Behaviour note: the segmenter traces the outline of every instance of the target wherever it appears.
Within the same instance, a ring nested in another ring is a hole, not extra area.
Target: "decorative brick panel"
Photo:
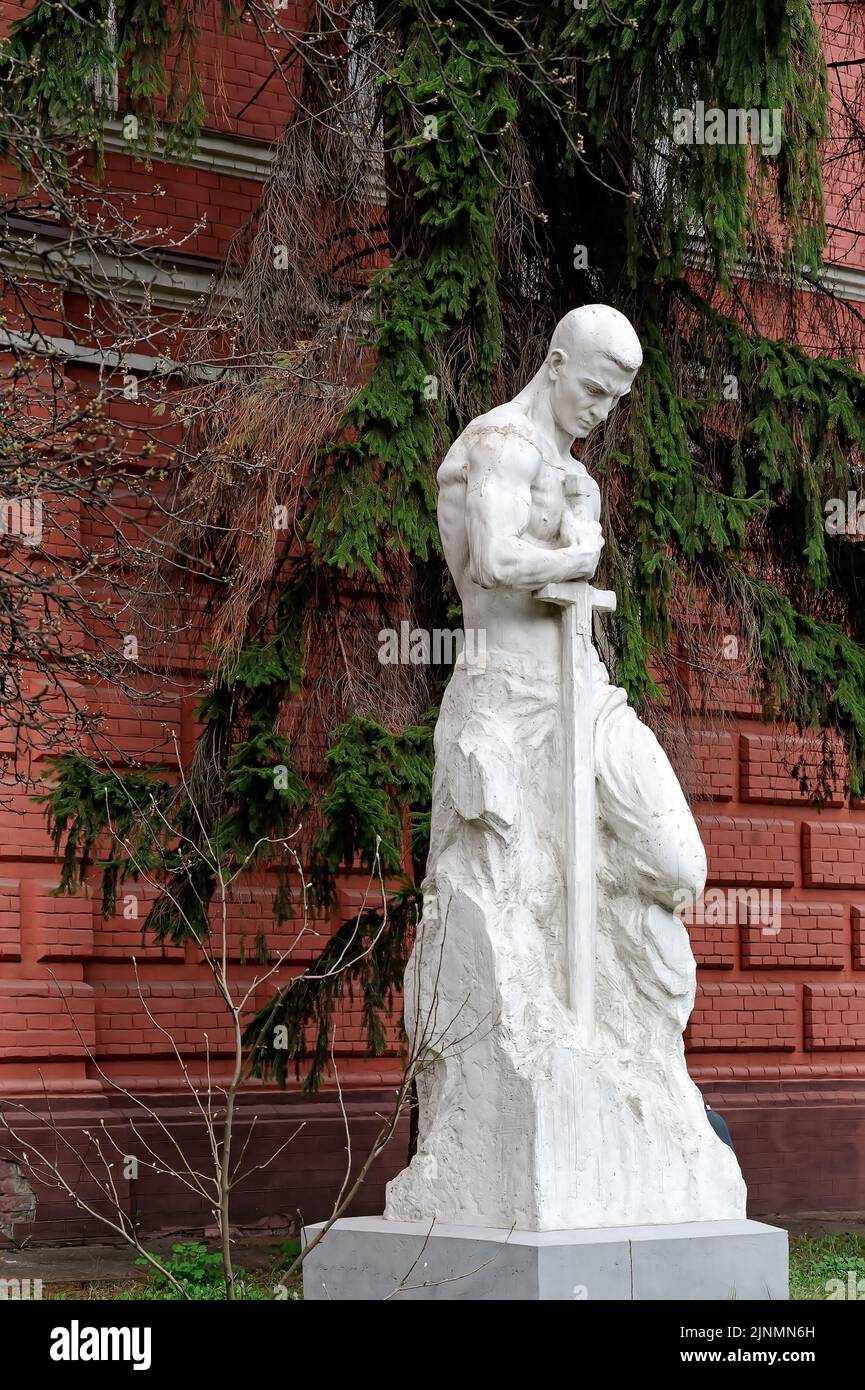
[[[188,1065],[205,1065],[208,1051],[211,1058],[228,1053],[233,1044],[229,1015],[213,984],[208,982],[173,981],[165,983],[141,980],[141,994],[133,982],[103,981],[93,984],[96,1007],[96,1054],[101,1058],[173,1056],[172,1040]]]
[[[865,1049],[865,984],[808,984],[805,990],[805,1035],[806,1047],[811,1050],[850,1050]]]
[[[865,907],[854,904],[851,909],[852,945],[852,961],[854,969],[865,969]]]
[[[798,855],[798,837],[795,823],[787,820],[699,816],[697,820],[708,858],[708,877],[710,884],[740,884],[792,885],[795,880],[795,871]]]
[[[128,690],[118,690],[102,682],[87,687],[86,696],[91,713],[91,731],[84,739],[84,751],[118,766],[124,766],[126,758],[139,766],[164,766],[172,769],[176,764],[172,731],[179,735],[182,718],[181,700],[178,696],[170,700],[147,701],[145,691],[138,696]],[[140,535],[140,528],[133,528],[133,535]]]
[[[21,951],[20,881],[16,880],[0,880],[0,961],[20,961]]]
[[[686,1032],[686,1045],[693,1051],[794,1050],[796,1043],[797,1004],[795,988],[792,984],[758,983],[700,983],[694,1010]]]
[[[290,953],[291,964],[309,961],[318,955],[332,932],[329,916],[317,917],[310,910],[305,931],[302,920],[290,919],[280,924],[274,919],[273,906],[276,883],[240,884],[231,888],[231,900],[227,902],[228,958],[234,964],[259,965],[255,942],[260,931],[264,933],[270,962],[281,952]],[[184,946],[167,941],[161,944],[154,941],[151,932],[144,932],[144,924],[158,894],[150,884],[130,881],[118,886],[115,914],[106,918],[97,911],[94,933],[93,959],[101,960],[132,960],[182,962],[187,955]],[[220,903],[214,900],[210,913],[213,942],[221,943],[222,915]],[[199,957],[194,943],[189,949],[194,959]]]
[[[793,737],[782,733],[761,734],[743,733],[740,737],[740,774],[742,801],[778,804],[808,804],[818,791],[820,774],[824,761],[824,741],[819,737]],[[844,805],[847,767],[844,751],[837,739],[830,739],[828,744],[832,765],[829,786],[822,788],[824,804],[832,806]]]
[[[66,961],[80,958],[89,959],[93,954],[93,903],[89,887],[82,888],[74,895],[54,896],[59,881],[55,879],[26,884],[32,923],[32,935],[37,959],[47,961]]]
[[[708,715],[716,718],[719,713],[746,718],[760,719],[761,714],[760,700],[756,698],[745,655],[746,644],[734,621],[721,628],[715,627],[715,615],[708,620],[713,624],[724,659],[713,666],[699,671],[692,669],[689,673],[689,702],[693,711],[704,718]]]
[[[232,887],[231,900],[226,903],[226,921],[229,957],[233,962],[260,966],[256,943],[260,933],[264,938],[267,960],[272,963],[280,953],[288,956],[286,964],[290,967],[316,959],[332,934],[330,915],[315,916],[310,908],[305,924],[302,917],[303,907],[299,893],[293,885],[293,901],[297,903],[300,916],[278,923],[274,916],[273,906],[276,884],[247,884]],[[214,941],[220,941],[223,927],[222,905],[214,899],[210,913]]]
[[[735,790],[735,767],[736,763],[734,735],[700,731],[694,735],[691,751],[695,765],[692,776],[694,800],[728,801],[733,798]]]
[[[780,930],[774,931],[775,922],[746,921],[742,927],[743,967],[749,969],[842,969],[845,962],[846,908],[840,903],[786,902],[780,903]]]
[[[117,886],[116,912],[109,917],[103,916],[99,909],[100,903],[94,903],[93,959],[101,961],[121,960],[183,962],[186,953],[184,946],[168,942],[161,944],[154,941],[152,933],[144,931],[144,924],[157,895],[155,888],[146,883],[125,882]]]
[[[802,828],[802,853],[804,882],[808,886],[865,887],[865,824],[817,821],[805,821]]]
[[[19,862],[23,860],[52,860],[56,857],[52,839],[47,830],[44,808],[36,804],[33,792],[22,792],[4,797],[2,808],[2,822],[6,829],[0,837],[0,860]]]
[[[44,980],[0,980],[0,1059],[35,1059],[57,1061],[83,1058],[94,1043],[94,1007],[93,992],[90,986],[81,982]]]
[[[687,928],[693,952],[698,966],[705,969],[731,969],[736,965],[735,946],[736,925],[720,925],[687,921],[683,919]]]
[[[726,891],[709,889],[694,908],[680,914],[687,931],[698,967],[712,969],[729,969],[735,967],[737,955],[738,923],[735,915],[731,918],[726,909]],[[714,896],[718,892],[723,893],[724,911],[717,911]]]

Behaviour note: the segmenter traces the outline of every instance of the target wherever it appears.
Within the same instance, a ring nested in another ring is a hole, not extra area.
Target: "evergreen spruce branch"
[[[112,822],[123,837],[134,841],[137,853],[152,868],[158,861],[158,849],[151,841],[154,805],[167,806],[177,790],[154,772],[107,772],[97,763],[78,754],[65,754],[48,760],[53,780],[51,789],[33,799],[44,807],[55,851],[62,854],[60,879],[56,894],[74,893],[87,883],[90,868],[95,865],[102,869],[102,909],[108,916],[115,910],[117,885],[131,865],[130,857],[98,858],[98,851]]]
[[[741,565],[730,563],[730,574],[742,598],[753,610],[762,664],[762,697],[766,719],[790,719],[802,732],[834,728],[844,736],[848,755],[848,783],[851,795],[861,797],[865,788],[865,648],[839,625],[799,611],[777,587],[758,578]]]
[[[406,858],[406,812],[419,818],[410,829],[412,840],[410,851],[414,863],[423,854],[424,814],[431,795],[435,712],[430,712],[424,724],[407,727],[396,735],[368,719],[356,717],[337,730],[324,762],[329,776],[320,801],[321,827],[311,847],[311,878],[318,902],[332,902],[337,872],[357,867],[370,872],[379,858],[386,876],[404,873]]]
[[[196,751],[187,791],[150,773],[107,771],[77,754],[51,760],[55,785],[38,800],[44,804],[56,850],[63,853],[59,892],[72,891],[84,883],[94,862],[103,870],[103,912],[113,913],[118,883],[135,863],[159,872],[172,890],[156,901],[145,925],[157,941],[185,941],[192,925],[204,935],[209,931],[208,906],[218,882],[211,860],[214,854],[229,878],[240,864],[252,869],[268,862],[272,844],[290,831],[308,798],[308,789],[294,762],[291,744],[278,730],[282,712],[302,676],[302,665],[295,642],[297,625],[291,620],[271,640],[258,640],[246,646],[203,702],[204,733]],[[109,833],[115,843],[131,843],[135,854],[94,861],[98,844]]]
[[[701,229],[719,282],[726,284],[751,244],[765,244],[766,199],[778,209],[782,256],[789,267],[818,264],[826,241],[819,154],[827,132],[827,80],[821,38],[807,0],[716,0],[700,5],[681,0],[607,0],[572,15],[564,30],[576,56],[586,60],[584,100],[590,135],[600,149],[614,149],[623,136],[638,174],[639,210],[629,221],[628,263],[633,284],[645,282],[647,246],[654,245],[657,279],[677,278],[684,270],[689,238]],[[678,144],[672,139],[675,110],[692,110],[699,99],[709,108],[780,111],[782,138],[777,158],[744,143]]]
[[[244,1045],[249,1049],[252,1074],[286,1084],[289,1065],[293,1064],[297,1078],[305,1065],[304,1090],[317,1090],[331,1061],[333,1020],[339,1003],[359,993],[370,1055],[383,1055],[385,1047],[384,1019],[392,1014],[396,997],[401,991],[411,936],[420,908],[420,895],[413,885],[406,885],[389,895],[386,911],[364,911],[340,926],[308,969],[279,990],[253,1018],[244,1032]]]
[[[750,520],[765,510],[769,501],[761,491],[748,496],[735,495],[731,478],[725,491],[709,474],[695,442],[699,437],[708,403],[682,397],[677,387],[659,312],[646,314],[643,321],[644,367],[632,390],[631,427],[626,443],[614,454],[614,461],[626,472],[630,486],[630,521],[626,534],[619,537],[615,576],[621,587],[619,632],[622,681],[634,700],[657,691],[649,670],[652,652],[661,653],[671,637],[671,603],[676,583],[685,579],[690,567],[707,556],[741,552]]]
[[[723,429],[734,440],[735,456],[741,470],[741,487],[748,485],[771,500],[773,512],[781,515],[801,555],[803,574],[815,595],[826,591],[833,567],[828,553],[825,504],[830,497],[861,489],[865,456],[865,377],[850,360],[809,353],[797,345],[748,332],[734,319],[719,312],[685,282],[676,289],[679,299],[697,315],[701,328],[689,344],[697,357],[711,344],[723,357],[724,369],[737,384],[738,404],[725,408]],[[852,544],[848,537],[841,535],[834,547]]]
[[[112,26],[108,0],[67,0],[62,4],[41,0],[14,22],[0,48],[0,80],[4,87],[4,125],[0,132],[0,152],[16,160],[19,142],[37,139],[56,176],[64,172],[68,152],[56,139],[64,131],[73,147],[89,147],[102,159],[105,118],[114,114],[108,101],[117,71],[123,71],[123,100],[142,123],[141,138],[130,146],[147,150],[159,120],[166,129],[168,153],[183,152],[194,142],[207,119],[196,55],[202,14],[218,8],[224,33],[237,22],[244,7],[241,0],[180,0],[170,7],[161,0],[114,0]]]
[[[420,23],[411,25],[401,60],[386,81],[383,99],[386,150],[416,209],[416,227],[422,231],[424,250],[419,256],[397,242],[392,263],[379,276],[373,290],[376,309],[374,364],[368,379],[346,410],[333,445],[322,450],[317,501],[306,534],[319,559],[351,575],[361,567],[383,580],[382,552],[408,553],[421,563],[440,553],[435,517],[434,416],[437,410],[436,365],[456,329],[467,335],[465,396],[470,410],[489,402],[493,368],[501,353],[501,314],[496,290],[495,209],[500,190],[503,136],[516,113],[516,105],[492,51],[474,27],[454,22],[433,32]],[[435,138],[425,133],[423,120],[435,122]],[[450,93],[448,104],[440,96],[443,82]]]

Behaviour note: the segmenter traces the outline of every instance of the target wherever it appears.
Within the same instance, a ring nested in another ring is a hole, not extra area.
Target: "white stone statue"
[[[611,307],[593,304],[568,313],[556,328],[543,366],[519,396],[469,423],[439,468],[439,522],[445,555],[463,604],[464,626],[484,633],[483,660],[457,660],[436,728],[431,842],[421,925],[404,984],[408,1035],[431,1043],[431,1061],[419,1076],[419,1136],[416,1156],[388,1186],[385,1217],[536,1231],[742,1218],[746,1190],[733,1151],[715,1136],[685,1064],[682,1034],[695,998],[695,964],[685,928],[673,910],[684,889],[697,896],[705,885],[706,859],[696,826],[668,758],[609,678],[591,642],[591,609],[613,604],[590,585],[602,548],[599,489],[570,449],[605,419],[629,390],[643,357],[628,319]]]

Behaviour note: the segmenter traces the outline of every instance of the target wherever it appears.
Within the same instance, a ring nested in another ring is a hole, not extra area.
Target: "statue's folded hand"
[[[598,522],[581,517],[567,507],[563,514],[560,527],[560,539],[573,558],[573,570],[568,577],[574,579],[591,578],[595,573],[604,544],[602,528]]]

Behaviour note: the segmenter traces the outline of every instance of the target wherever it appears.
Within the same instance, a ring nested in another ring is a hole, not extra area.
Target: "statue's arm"
[[[569,543],[556,548],[547,547],[525,536],[531,516],[531,489],[542,459],[536,446],[518,434],[490,430],[475,437],[468,449],[466,517],[471,579],[481,587],[531,590],[548,584],[593,576],[602,543],[599,525],[588,521],[578,534],[571,531]]]

